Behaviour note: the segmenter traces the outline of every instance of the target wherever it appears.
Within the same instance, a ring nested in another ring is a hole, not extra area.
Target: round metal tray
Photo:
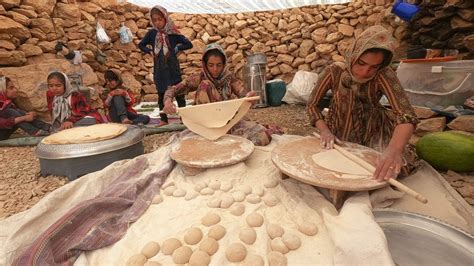
[[[391,254],[394,261],[397,265],[472,265],[474,260],[473,241],[473,236],[462,230],[431,217],[413,213],[390,209],[376,209],[374,212],[375,220],[382,228],[386,236]]]
[[[64,159],[84,157],[100,154],[113,151],[134,145],[135,144],[142,141],[145,135],[144,131],[137,126],[129,125],[127,130],[122,134],[115,138],[107,140],[89,143],[79,144],[45,144],[41,142],[37,145],[35,152],[38,158],[47,159]]]

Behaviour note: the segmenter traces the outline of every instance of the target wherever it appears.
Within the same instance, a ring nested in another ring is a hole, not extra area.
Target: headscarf
[[[168,35],[171,34],[180,34],[180,33],[164,7],[157,5],[150,10],[150,21],[153,28],[157,30],[156,39],[155,37],[154,54],[158,55],[161,49],[163,49],[163,53],[166,58],[169,54],[170,45]],[[152,20],[152,14],[154,10],[158,10],[163,16],[166,21],[164,28],[160,30],[154,24]]]
[[[396,42],[390,33],[384,27],[377,25],[368,28],[357,37],[345,53],[345,69],[341,75],[341,86],[353,90],[357,92],[361,85],[371,80],[383,69],[389,65],[392,59],[394,51],[396,47]],[[372,48],[378,48],[386,50],[390,52],[390,58],[384,58],[383,64],[374,76],[366,79],[358,79],[351,73],[352,66],[360,57],[364,52]]]
[[[70,117],[71,113],[71,107],[69,103],[69,98],[73,92],[77,91],[77,89],[73,88],[66,74],[61,72],[57,72],[64,76],[65,82],[64,86],[65,90],[63,94],[58,96],[54,96],[53,101],[52,119],[52,123],[54,127],[59,127],[66,119]]]
[[[11,99],[8,99],[6,94],[7,86],[7,81],[5,76],[0,76],[0,110],[4,110],[5,109],[12,104],[12,103]]]
[[[216,43],[212,43],[207,45],[204,51],[202,58],[202,74],[206,80],[210,80],[215,89],[222,91],[223,100],[227,100],[228,95],[230,95],[231,86],[232,74],[228,69],[226,64],[227,60],[226,54],[224,49],[220,45]],[[222,54],[224,58],[224,62],[225,66],[218,78],[213,78],[208,69],[204,60],[205,55],[212,50],[218,50]]]

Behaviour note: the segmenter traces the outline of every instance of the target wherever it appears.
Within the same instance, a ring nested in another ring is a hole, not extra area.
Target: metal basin
[[[129,126],[126,132],[115,138],[107,140],[90,143],[78,144],[71,144],[55,145],[39,143],[35,152],[40,162],[41,175],[45,176],[50,174],[63,176],[67,176],[69,180],[73,180],[80,176],[96,171],[100,170],[114,162],[120,160],[133,158],[144,153],[144,149],[142,143],[145,134],[143,130],[136,126]]]
[[[390,251],[393,259],[397,265],[473,265],[474,259],[473,236],[455,227],[430,217],[407,212],[389,209],[376,209],[374,212],[375,219],[385,233]]]

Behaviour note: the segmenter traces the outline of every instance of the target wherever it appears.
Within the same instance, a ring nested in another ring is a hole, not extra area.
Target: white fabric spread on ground
[[[269,250],[265,224],[272,223],[280,224],[286,232],[290,232],[298,236],[302,241],[301,247],[286,254],[289,265],[314,263],[322,265],[374,265],[393,264],[386,249],[385,239],[371,213],[367,193],[359,193],[347,200],[339,215],[331,204],[314,188],[291,179],[282,180],[276,188],[267,188],[264,179],[279,179],[281,175],[271,162],[269,153],[275,146],[275,142],[291,139],[291,136],[274,136],[272,143],[266,147],[257,147],[254,153],[247,161],[232,166],[208,170],[192,177],[182,175],[180,166],[176,166],[167,180],[167,185],[174,183],[176,187],[184,189],[189,193],[194,189],[194,184],[206,181],[220,180],[222,189],[227,184],[233,184],[233,189],[241,190],[245,184],[252,185],[255,193],[259,194],[259,190],[264,190],[266,195],[272,195],[279,199],[279,203],[274,207],[268,207],[264,204],[248,204],[244,214],[240,216],[231,215],[228,209],[211,209],[223,219],[219,224],[227,227],[227,233],[219,242],[219,249],[210,262],[216,265],[229,264],[225,257],[225,249],[230,243],[239,242],[239,229],[246,226],[245,217],[253,211],[262,214],[265,220],[263,226],[255,228],[257,233],[256,243],[247,246],[250,253],[262,254],[266,261],[266,254]],[[22,250],[73,206],[82,201],[95,197],[126,167],[133,166],[133,160],[124,160],[113,164],[102,170],[82,177],[52,192],[30,209],[0,221],[0,265],[11,264],[15,254]],[[130,256],[137,253],[151,240],[161,243],[172,236],[182,240],[186,230],[192,226],[201,227],[205,236],[208,229],[201,224],[200,220],[209,210],[207,206],[208,200],[225,192],[219,191],[214,196],[199,195],[195,199],[186,201],[184,197],[163,196],[163,202],[151,205],[141,218],[132,225],[122,240],[109,247],[81,255],[75,265],[123,265]],[[443,187],[438,185],[437,174],[433,169],[424,167],[422,172],[417,173],[416,182],[411,184],[416,191],[425,186],[431,190],[426,195],[430,197],[430,202],[426,205],[415,203],[409,204],[421,212],[425,212],[436,217],[450,216],[449,222],[465,228],[469,225],[464,214],[457,213],[459,203]],[[145,156],[152,163],[144,175],[157,170],[175,142]],[[296,223],[311,222],[318,226],[319,232],[314,236],[307,236],[298,232]],[[155,258],[166,265],[171,263],[171,256],[164,257],[161,251]],[[406,200],[412,202],[410,197],[404,197],[396,202],[403,204]],[[431,213],[433,209],[437,209],[436,213]]]
[[[350,0],[203,0],[199,1],[179,0],[170,1],[168,0],[128,0],[126,1],[140,6],[144,6],[150,8],[156,5],[160,5],[166,8],[170,12],[186,13],[191,14],[197,14],[199,13],[210,14],[237,13],[258,11],[277,10],[304,6],[322,4],[341,4],[350,2]]]

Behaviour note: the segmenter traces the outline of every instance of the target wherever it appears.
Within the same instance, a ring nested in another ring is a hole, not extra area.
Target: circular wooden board
[[[213,168],[226,166],[235,164],[248,158],[254,150],[254,144],[250,141],[242,137],[230,135],[226,135],[214,141],[208,140],[200,136],[196,135],[184,139],[172,150],[170,155],[172,159],[181,164],[188,167],[201,168]]]
[[[312,158],[313,155],[323,150],[320,146],[320,142],[319,138],[313,137],[308,137],[292,141],[281,144],[274,148],[271,158],[276,167],[282,172],[287,175],[302,182],[315,186],[338,190],[349,191],[363,191],[376,189],[387,185],[387,182],[378,182],[370,177],[357,179],[343,178],[341,173],[335,172],[322,167],[315,163]],[[350,152],[362,158],[371,164],[375,166],[376,159],[379,154],[377,151],[357,144],[346,142],[343,147]]]

